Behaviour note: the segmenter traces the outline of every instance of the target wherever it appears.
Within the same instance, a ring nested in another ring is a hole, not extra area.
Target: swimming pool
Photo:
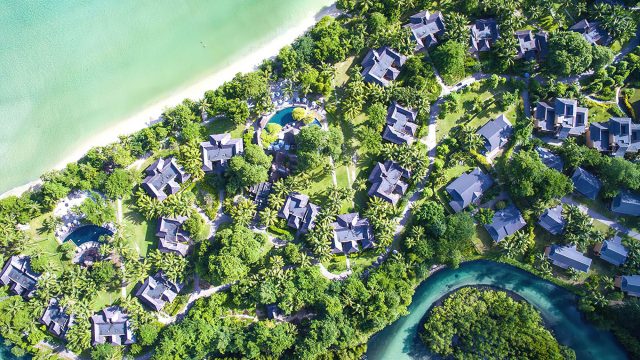
[[[86,225],[78,228],[71,233],[66,237],[64,241],[71,240],[78,246],[90,241],[99,241],[99,238],[103,235],[113,235],[113,232],[103,227],[95,225]]]
[[[293,110],[297,107],[289,107],[278,111],[270,118],[267,124],[274,123],[283,126],[290,123],[294,122],[292,115]],[[318,119],[313,119],[315,120],[309,124],[312,125],[321,126],[321,125]]]

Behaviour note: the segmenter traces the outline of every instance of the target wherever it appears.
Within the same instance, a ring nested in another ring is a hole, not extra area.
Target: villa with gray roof
[[[90,318],[92,326],[92,345],[104,344],[119,345],[129,345],[135,343],[135,339],[134,334],[131,328],[131,323],[129,317],[120,307],[115,306],[111,306],[104,309]]]
[[[555,154],[549,150],[545,148],[539,146],[535,149],[544,165],[550,168],[561,172],[563,171],[564,163],[561,157]]]
[[[626,247],[622,244],[622,240],[620,236],[615,236],[613,239],[607,240],[599,244],[594,247],[594,253],[600,257],[600,258],[609,263],[616,266],[620,266],[624,264],[628,256],[628,251]]]
[[[387,159],[384,164],[378,163],[375,165],[368,179],[372,185],[368,192],[368,196],[376,196],[395,205],[406,192],[409,186],[408,183],[411,175],[410,171],[402,167],[397,163]]]
[[[489,175],[482,172],[479,168],[475,168],[474,170],[468,173],[464,173],[452,182],[446,187],[446,191],[450,195],[452,199],[449,203],[450,207],[456,212],[459,212],[471,204],[477,204],[485,191],[489,189],[493,184],[493,181]]]
[[[478,19],[470,28],[471,35],[470,36],[470,51],[475,54],[480,52],[489,51],[499,37],[498,27],[497,22],[493,19]]]
[[[555,98],[554,107],[543,101],[538,102],[534,113],[535,121],[535,125],[538,130],[543,132],[554,133],[559,139],[565,139],[570,136],[578,136],[586,132],[588,121],[588,109],[584,107],[579,107],[577,101],[573,99],[559,98]]]
[[[566,269],[571,268],[578,271],[588,272],[592,263],[592,259],[588,258],[578,251],[575,245],[562,246],[558,245],[553,245],[545,248],[545,254],[551,261],[554,265]]]
[[[183,167],[177,164],[175,158],[171,157],[164,159],[159,159],[145,170],[146,176],[141,185],[147,192],[152,197],[160,201],[164,200],[170,195],[177,193],[180,189],[180,185],[189,179],[191,175],[184,171]]]
[[[180,216],[175,218],[161,217],[159,223],[156,235],[159,239],[158,246],[159,251],[165,253],[176,253],[182,256],[186,256],[189,252],[192,244],[189,233],[183,229],[182,225],[188,218],[184,216]]]
[[[591,123],[587,135],[587,145],[600,151],[608,153],[614,156],[621,157],[628,153],[637,153],[640,149],[640,124],[636,124],[632,122],[631,118],[611,117],[607,123]]]
[[[608,45],[612,40],[607,31],[602,28],[598,22],[590,22],[586,19],[583,19],[569,28],[570,31],[576,32],[582,35],[590,44],[595,45]]]
[[[578,167],[575,171],[571,178],[574,188],[577,192],[590,199],[595,200],[597,197],[602,186],[601,181],[594,175],[588,172],[580,167]]]
[[[629,276],[623,276],[616,278],[616,285],[624,292],[629,296],[640,297],[640,275],[633,275]]]
[[[619,193],[612,201],[611,207],[611,211],[618,214],[632,216],[640,216],[640,195],[631,192],[627,190],[623,190],[619,192]]]
[[[512,235],[527,224],[526,223],[519,210],[514,205],[510,205],[503,209],[495,212],[491,223],[484,225],[492,239],[497,243],[501,241],[508,236]]]
[[[523,58],[527,60],[544,59],[547,53],[548,33],[541,31],[535,34],[530,30],[520,30],[515,32],[515,36],[518,44],[517,49],[516,58],[520,59]]]
[[[337,216],[336,221],[331,224],[333,229],[334,237],[332,248],[332,253],[336,254],[339,253],[349,254],[373,247],[373,241],[374,239],[372,227],[368,219],[361,218],[358,213],[350,213]]]
[[[395,101],[389,106],[386,120],[387,122],[382,135],[383,139],[396,144],[411,144],[414,142],[418,126],[416,123],[417,112],[412,109],[406,108],[399,105]]]
[[[268,198],[271,193],[272,186],[271,182],[262,182],[249,187],[248,192],[252,199],[256,205],[256,209],[259,211],[265,209],[268,204]]]
[[[430,14],[429,11],[425,10],[411,16],[408,23],[404,27],[409,28],[412,33],[412,39],[416,44],[415,51],[421,51],[437,44],[438,42],[438,38],[444,35],[445,29],[444,20],[440,10]]]
[[[135,296],[139,298],[141,302],[156,311],[162,310],[165,305],[174,301],[174,300],[181,290],[183,285],[170,280],[167,276],[160,271],[153,276],[149,276],[140,286],[135,293]]]
[[[557,206],[548,209],[540,216],[538,224],[550,233],[554,235],[558,235],[562,233],[564,229],[565,223],[562,213],[563,209],[561,204]]]
[[[5,264],[1,274],[0,275],[0,283],[4,286],[8,286],[11,292],[24,298],[29,298],[33,296],[35,292],[38,279],[40,275],[36,273],[31,269],[30,263],[30,259],[28,256],[21,255],[17,256],[12,256]]]
[[[313,228],[315,218],[320,211],[320,207],[310,202],[308,196],[298,193],[291,193],[287,198],[282,208],[278,213],[278,216],[286,220],[288,226],[297,230],[305,234],[309,229]]]
[[[60,305],[57,299],[54,298],[49,301],[49,303],[39,321],[42,325],[46,326],[48,332],[59,338],[63,339],[66,337],[66,333],[71,323],[72,317]]]
[[[488,155],[493,154],[507,144],[513,132],[513,128],[512,125],[502,113],[495,119],[488,122],[476,132],[484,139],[484,153]]]
[[[398,77],[401,68],[404,64],[407,57],[386,46],[376,50],[372,49],[366,55],[361,64],[363,68],[362,74],[365,81],[377,84],[384,87],[387,86]]]
[[[209,140],[204,142],[200,143],[201,152],[203,164],[202,170],[205,172],[211,172],[216,171],[223,172],[228,160],[235,156],[243,153],[243,139],[232,139],[230,133],[225,133],[223,134],[216,134],[210,135]]]

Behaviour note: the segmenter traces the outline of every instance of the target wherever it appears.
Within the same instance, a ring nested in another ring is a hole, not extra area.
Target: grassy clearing
[[[241,137],[244,131],[245,127],[244,125],[237,125],[233,123],[230,119],[224,118],[217,118],[213,120],[209,124],[205,125],[206,134],[214,134],[231,133],[231,137],[236,138]]]
[[[613,107],[618,105],[608,104],[601,104],[591,101],[587,100],[585,104],[589,111],[589,122],[603,122],[608,121],[611,116],[618,116],[612,111]]]
[[[355,58],[353,55],[344,61],[335,65],[335,76],[332,83],[333,87],[340,87],[344,85],[348,81],[350,77],[347,73],[350,68],[354,62]]]
[[[139,213],[133,208],[133,202],[132,198],[127,200],[123,201],[123,220],[126,232],[133,248],[137,250],[142,257],[145,257],[149,251],[157,248],[157,238],[155,237],[155,233],[157,226],[157,220],[148,221]]]

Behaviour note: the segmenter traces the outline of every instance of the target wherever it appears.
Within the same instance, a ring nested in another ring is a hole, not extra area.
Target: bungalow
[[[389,47],[382,47],[376,50],[372,49],[366,55],[361,64],[363,68],[362,74],[365,81],[374,83],[384,87],[387,86],[396,79],[400,72],[401,67],[403,66],[406,60],[406,56],[402,55]]]
[[[613,200],[611,206],[611,211],[615,213],[624,215],[633,216],[640,216],[640,195],[631,192],[627,190],[622,190]]]
[[[288,196],[282,208],[278,213],[279,217],[287,220],[287,225],[292,228],[296,229],[302,233],[306,233],[309,229],[313,228],[315,218],[320,210],[320,207],[310,202],[308,196],[298,193],[290,193]]]
[[[615,282],[619,282],[619,286],[622,291],[627,293],[627,295],[636,297],[640,297],[640,275],[633,275],[631,276],[622,276]]]
[[[597,244],[594,248],[594,253],[602,259],[607,262],[616,266],[620,266],[625,263],[628,255],[628,251],[626,247],[622,244],[622,238],[616,235],[613,239],[607,240],[600,244]]]
[[[135,293],[135,296],[139,298],[141,302],[156,311],[160,311],[167,303],[171,303],[182,289],[183,285],[170,280],[166,275],[159,271],[153,276],[149,276],[140,286]]]
[[[272,184],[269,182],[261,182],[263,183],[256,184],[249,187],[248,192],[252,199],[256,205],[256,210],[260,211],[267,207],[269,196],[271,192]]]
[[[0,283],[4,286],[8,286],[12,292],[25,298],[29,298],[33,296],[35,292],[38,279],[40,275],[36,273],[31,269],[30,262],[30,258],[27,256],[20,255],[18,256],[12,256],[5,264],[1,274],[0,275]]]
[[[562,172],[564,165],[562,158],[549,150],[539,146],[535,148],[541,160],[547,167]]]
[[[557,207],[547,209],[544,213],[540,216],[538,224],[550,233],[554,235],[558,235],[562,233],[564,229],[565,223],[562,213],[563,209],[562,205],[555,206]]]
[[[470,51],[475,54],[480,52],[489,51],[490,49],[497,40],[499,36],[498,27],[497,22],[493,19],[478,19],[470,28],[471,32],[470,41]]]
[[[389,106],[386,122],[387,122],[382,136],[384,140],[397,144],[411,144],[414,142],[417,131],[417,127],[416,120],[417,112],[411,109],[399,106],[395,101]]]
[[[575,245],[566,246],[553,245],[545,249],[545,255],[551,260],[553,264],[564,269],[571,268],[578,271],[588,272],[593,260],[585,256],[577,250]]]
[[[358,213],[350,213],[337,216],[336,221],[331,224],[334,235],[334,240],[332,246],[332,253],[339,253],[350,254],[360,251],[360,245],[362,249],[367,249],[373,247],[373,239],[374,241],[373,231],[368,219],[362,219]]]
[[[526,223],[519,210],[514,205],[510,205],[503,209],[495,212],[491,223],[485,225],[485,227],[492,239],[497,243],[504,239],[504,238],[513,234],[526,225]]]
[[[480,200],[484,192],[493,185],[493,181],[490,176],[482,172],[479,168],[475,168],[474,170],[468,173],[464,173],[452,182],[446,187],[446,191],[450,195],[452,199],[449,203],[450,207],[456,212],[459,212],[471,204],[476,203]]]
[[[634,124],[630,118],[611,117],[607,123],[592,123],[589,127],[587,134],[587,145],[600,151],[609,153],[614,156],[622,157],[627,153],[636,153],[640,148],[640,124]]]
[[[575,190],[584,196],[595,201],[602,186],[601,181],[597,177],[578,166],[571,178],[574,186]]]
[[[569,136],[578,136],[582,134],[586,131],[588,120],[588,109],[583,107],[579,107],[576,100],[563,98],[555,98],[554,107],[543,101],[538,102],[534,114],[536,128],[540,131],[554,133],[559,139],[565,139]]]
[[[189,252],[192,244],[189,233],[182,228],[183,223],[188,219],[184,216],[180,216],[175,218],[161,217],[156,235],[159,239],[158,248],[161,253],[176,253],[182,256],[186,256]]]
[[[164,159],[160,158],[145,170],[146,176],[141,185],[147,192],[151,196],[157,200],[162,201],[168,197],[169,195],[177,193],[180,189],[180,185],[189,179],[191,175],[185,172],[182,166],[178,165],[174,157]]]
[[[39,321],[42,325],[46,326],[47,330],[56,337],[63,339],[66,337],[66,333],[71,323],[72,319],[71,315],[67,314],[64,308],[61,307],[57,299],[53,298],[50,301]]]
[[[406,192],[409,186],[408,181],[411,175],[410,171],[402,167],[397,163],[387,159],[384,164],[378,163],[375,165],[368,179],[372,184],[372,185],[368,192],[368,196],[377,196],[395,205]]]
[[[104,344],[107,343],[113,345],[129,345],[135,343],[135,338],[131,326],[129,316],[120,308],[116,306],[112,306],[104,309],[90,318],[92,326],[92,345]]]
[[[403,27],[410,29],[412,33],[412,38],[416,43],[415,51],[420,51],[428,48],[438,43],[438,38],[444,35],[445,29],[444,20],[441,12],[437,11],[431,14],[429,11],[425,10],[411,16],[408,23]]]
[[[488,155],[495,153],[507,143],[514,129],[503,113],[495,119],[488,122],[476,132],[484,139],[485,150],[484,148],[484,153]]]
[[[548,33],[541,31],[535,34],[530,30],[521,30],[514,33],[518,43],[516,58],[520,59],[523,58],[527,60],[542,59],[547,55]]]
[[[223,134],[216,134],[210,135],[209,141],[207,141],[200,143],[203,165],[202,170],[205,172],[211,172],[215,171],[222,172],[228,160],[235,156],[243,153],[243,143],[242,139],[232,139],[230,133],[225,133]]]
[[[590,44],[595,45],[608,45],[612,39],[606,31],[600,26],[598,22],[590,22],[585,19],[583,19],[569,28],[570,31],[576,32],[582,35]]]

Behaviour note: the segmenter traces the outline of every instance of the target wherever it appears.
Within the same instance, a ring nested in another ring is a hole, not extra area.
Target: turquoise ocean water
[[[227,66],[234,60],[331,4],[331,0],[112,0],[5,0],[0,8],[0,133],[0,193],[38,178],[43,171],[56,165],[90,137],[162,99],[177,89],[188,86],[203,77]]]

